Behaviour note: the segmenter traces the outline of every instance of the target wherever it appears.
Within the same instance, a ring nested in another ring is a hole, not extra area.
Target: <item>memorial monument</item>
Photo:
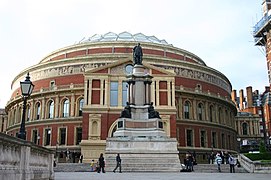
[[[167,136],[163,129],[163,123],[158,112],[154,108],[150,95],[151,95],[151,89],[152,77],[145,68],[142,63],[143,57],[142,49],[139,43],[133,49],[133,58],[134,64],[132,73],[127,76],[128,89],[127,93],[127,105],[121,113],[119,118],[117,121],[117,130],[114,132],[113,137],[107,138],[106,143],[105,157],[106,159],[106,167],[107,171],[112,171],[115,166],[115,157],[118,152],[121,156],[122,160],[122,168],[124,172],[140,172],[144,171],[149,172],[171,172],[176,172],[180,171],[180,162],[177,147],[177,142],[175,138],[171,138]]]

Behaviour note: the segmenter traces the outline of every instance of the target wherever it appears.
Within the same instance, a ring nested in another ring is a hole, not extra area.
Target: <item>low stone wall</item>
[[[258,161],[252,161],[248,158],[242,154],[241,153],[238,157],[238,161],[239,160],[242,167],[244,167],[244,169],[251,173],[271,173],[271,163],[262,163]]]
[[[30,142],[26,141],[1,133],[0,134],[0,179],[17,180],[45,179],[54,179],[53,163],[53,159],[54,153],[53,151],[34,144]]]

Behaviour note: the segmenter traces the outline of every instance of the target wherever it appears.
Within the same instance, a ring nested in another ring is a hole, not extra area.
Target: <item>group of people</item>
[[[211,164],[217,164],[217,168],[220,173],[221,171],[221,164],[229,164],[230,168],[230,173],[235,173],[235,168],[236,164],[239,168],[240,166],[240,162],[239,164],[238,159],[235,159],[230,153],[220,151],[222,152],[217,152],[215,155],[213,151],[208,157],[208,163]],[[182,167],[181,172],[190,172],[194,171],[194,165],[198,164],[197,163],[196,159],[196,155],[195,150],[192,154],[190,151],[188,151],[185,156],[184,160],[184,164],[182,164]]]
[[[194,171],[194,165],[195,165],[197,164],[196,159],[196,155],[195,150],[192,154],[189,150],[186,154],[184,161],[184,165],[185,167],[183,171],[189,172]]]
[[[224,164],[225,162],[230,165],[230,173],[235,173],[235,166],[239,163],[231,154],[227,153],[227,155],[223,157],[223,152],[217,152],[215,156],[213,157],[212,158],[212,163],[218,164],[217,165],[218,171],[221,172],[221,164]],[[193,166],[197,164],[195,152],[191,153],[188,151],[184,160],[184,164],[185,168],[183,168],[183,170],[189,172],[194,171],[194,170]],[[90,164],[91,167],[91,171],[95,171],[98,173],[103,172],[101,173],[105,173],[105,161],[103,155],[103,153],[102,152],[95,166],[95,163],[93,159]],[[113,171],[115,173],[118,168],[119,168],[119,173],[122,173],[121,168],[121,160],[119,152],[116,156],[116,166]],[[213,155],[213,151],[211,155],[212,157]],[[226,162],[225,160],[226,158]]]
[[[91,167],[91,171],[96,171],[98,173],[103,172],[101,173],[105,173],[105,162],[104,158],[103,153],[101,153],[99,158],[96,164],[95,163],[93,159],[90,164]],[[118,168],[119,168],[119,173],[122,173],[121,168],[121,160],[119,152],[116,157],[116,166],[113,171],[115,173]]]
[[[238,163],[238,159],[237,161],[231,154],[227,154],[226,159],[226,164],[229,164],[230,166],[230,173],[235,173],[235,166],[238,165],[239,167]],[[222,156],[222,153],[221,152],[217,152],[216,156],[215,157],[215,162],[217,165],[219,173],[220,171],[221,173],[221,164],[224,164],[223,160],[221,156]]]

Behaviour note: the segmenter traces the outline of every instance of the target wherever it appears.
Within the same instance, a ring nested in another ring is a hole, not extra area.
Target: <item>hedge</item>
[[[271,160],[271,153],[266,152],[264,153],[248,153],[244,154],[245,156],[249,158],[249,159],[253,161],[262,160]]]

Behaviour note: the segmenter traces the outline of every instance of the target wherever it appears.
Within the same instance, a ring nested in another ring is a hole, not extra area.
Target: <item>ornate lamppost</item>
[[[26,111],[26,107],[27,99],[31,94],[34,88],[34,86],[32,82],[31,83],[29,73],[28,71],[25,81],[21,82],[20,83],[21,89],[23,100],[23,111],[21,124],[20,129],[18,136],[20,138],[26,140],[25,122]]]

